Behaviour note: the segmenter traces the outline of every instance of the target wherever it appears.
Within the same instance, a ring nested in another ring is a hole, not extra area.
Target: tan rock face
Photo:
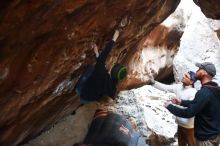
[[[209,1],[205,0],[193,0],[201,9],[201,10],[205,15],[206,17],[214,19],[218,19],[219,21],[220,17],[220,1],[218,0],[207,0]]]
[[[182,35],[182,32],[173,28],[169,28],[163,25],[159,25],[152,31],[151,31],[149,35],[143,39],[144,40],[138,44],[141,46],[139,46],[137,51],[129,55],[131,56],[127,63],[128,69],[128,77],[120,83],[120,88],[125,89],[123,88],[129,89],[136,88],[146,84],[149,83],[149,78],[150,76],[154,76],[157,80],[160,80],[165,78],[170,75],[173,71],[172,66],[172,61],[174,57],[180,42],[180,39]]]
[[[74,93],[73,88],[78,78],[86,64],[95,62],[95,57],[90,44],[95,43],[101,49],[112,36],[114,29],[120,26],[124,26],[123,30],[115,47],[111,54],[107,64],[108,68],[114,63],[118,61],[123,63],[129,60],[131,52],[135,52],[136,47],[140,39],[151,31],[156,25],[160,23],[170,14],[175,10],[180,0],[167,0],[163,1],[157,0],[152,0],[113,1],[105,0],[101,1],[97,0],[89,1],[53,1],[49,0],[39,1],[3,1],[0,7],[0,100],[0,136],[0,145],[16,145],[29,139],[74,110],[79,105],[78,98]]]

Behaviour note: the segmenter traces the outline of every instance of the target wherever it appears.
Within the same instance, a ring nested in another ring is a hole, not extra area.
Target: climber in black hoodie
[[[96,59],[96,63],[94,67],[90,64],[90,69],[86,75],[82,75],[78,82],[76,86],[76,91],[77,93],[80,97],[80,102],[84,104],[90,102],[102,99],[102,98],[107,96],[113,98],[113,100],[116,93],[116,88],[118,81],[119,81],[125,78],[127,74],[127,71],[125,67],[121,64],[116,64],[113,66],[111,70],[111,75],[106,68],[106,64],[105,63],[109,53],[110,53],[113,47],[113,46],[117,39],[119,35],[119,31],[115,30],[112,40],[107,43],[105,47],[99,55],[97,45],[93,44],[93,48],[97,58]],[[86,79],[84,81],[83,77],[84,78]]]
[[[185,100],[181,100],[177,98],[173,98],[172,101],[167,101],[164,106],[173,114],[177,116],[185,118],[189,118],[195,116],[194,127],[195,128],[196,146],[219,146],[220,142],[220,88],[217,83],[213,82],[212,80],[213,78],[216,74],[216,70],[215,65],[209,62],[205,62],[203,63],[196,63],[196,66],[200,68],[196,71],[196,79],[200,80],[202,85],[201,89],[196,93],[195,98],[194,100],[190,101]],[[176,106],[172,105],[172,103],[174,104],[178,104],[187,108],[180,108]]]

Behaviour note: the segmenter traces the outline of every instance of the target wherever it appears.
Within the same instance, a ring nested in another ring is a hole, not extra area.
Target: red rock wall
[[[0,145],[17,145],[22,142],[35,136],[43,130],[74,110],[79,104],[78,99],[73,90],[75,83],[86,64],[95,62],[95,57],[90,45],[93,41],[100,49],[104,46],[107,40],[110,40],[114,31],[120,24],[121,20],[127,18],[128,24],[123,29],[107,64],[109,68],[116,60],[123,63],[127,60],[131,51],[135,52],[136,47],[140,39],[151,31],[155,26],[161,22],[175,10],[180,0],[166,0],[162,1],[158,0],[133,0],[129,1],[117,0],[116,1],[102,0],[85,1],[79,0],[75,1],[49,0],[38,1],[30,0],[14,0],[9,1],[2,1],[0,7],[0,105]],[[64,83],[72,83],[67,85]],[[72,80],[69,79],[72,75]],[[63,83],[64,79],[67,82]]]

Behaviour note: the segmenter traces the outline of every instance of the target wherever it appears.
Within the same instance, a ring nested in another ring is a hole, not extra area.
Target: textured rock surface
[[[220,1],[218,0],[193,0],[201,9],[201,10],[205,15],[206,17],[214,19],[218,19],[219,21],[220,17]]]
[[[75,115],[71,115],[67,117],[47,131],[42,134],[33,140],[30,141],[23,146],[59,146],[63,145],[67,146],[71,146],[75,143],[82,143],[90,124],[92,120],[92,116],[97,108],[106,108],[117,113],[124,115],[126,119],[131,122],[135,130],[142,135],[150,146],[166,146],[170,145],[174,146],[174,135],[176,131],[176,127],[175,118],[163,106],[164,100],[170,99],[174,94],[164,92],[154,88],[154,87],[147,85],[140,88],[131,90],[125,91],[120,92],[117,99],[113,101],[98,103],[97,102],[84,105],[78,109]]]
[[[176,11],[161,25],[155,28],[150,34],[152,37],[147,38],[146,42],[153,46],[157,45],[156,36],[158,40],[167,34],[162,32],[166,32],[172,28],[178,28],[179,32],[180,32],[187,27],[180,44],[180,49],[175,60],[174,70],[176,79],[178,82],[182,77],[182,73],[188,69],[193,69],[196,67],[191,63],[197,60],[209,59],[207,61],[213,61],[218,60],[219,53],[218,49],[219,37],[219,29],[218,25],[219,21],[214,21],[206,18],[194,4],[184,3],[186,1],[182,1]],[[164,92],[160,92],[149,86],[145,86],[136,90],[123,91],[119,94],[119,98],[107,106],[111,109],[126,116],[128,120],[132,123],[133,127],[143,135],[151,146],[160,146],[171,143],[172,146],[177,144],[173,144],[174,137],[173,136],[176,130],[176,125],[173,121],[173,119],[169,113],[162,107],[163,99],[170,98]],[[68,146],[78,142],[82,142],[86,131],[91,120],[91,115],[86,112],[89,106],[89,112],[94,112],[97,107],[95,106],[87,105],[80,108],[76,115],[72,115],[62,121],[51,129],[35,139],[29,142],[26,146],[60,145],[65,144]],[[151,67],[155,73],[155,77],[160,77],[165,71],[156,75],[156,73],[160,67],[164,65],[162,59],[161,61],[159,56],[154,67],[150,66],[145,69],[147,74]],[[141,80],[148,80],[147,75],[144,76],[144,72],[139,72],[139,76],[135,76]],[[134,63],[131,60],[128,67],[132,66],[138,66],[142,64],[138,62],[142,59],[138,59],[140,60]],[[149,56],[154,51],[152,46],[152,51],[149,47],[151,53],[147,53],[146,62],[148,62]],[[158,50],[158,54],[166,52],[166,44],[160,53]],[[77,118],[79,121],[84,120],[84,122],[77,123],[77,127],[74,123]],[[187,6],[183,11],[179,10],[181,5]],[[139,58],[134,56],[139,55],[135,52],[133,58]],[[169,58],[170,53],[167,53],[168,56],[163,58]],[[160,41],[165,44],[164,38]],[[138,71],[143,71],[140,66]],[[159,37],[158,32],[163,35]],[[76,135],[75,131],[80,131]],[[210,48],[209,51],[205,48]],[[159,29],[160,31],[154,31]],[[201,49],[195,49],[197,48],[203,48]],[[191,18],[191,13],[193,14]],[[171,62],[171,60],[167,62]],[[179,19],[172,19],[177,18]]]
[[[180,0],[167,0],[163,1],[157,0],[148,0],[147,2],[143,0],[119,1],[100,0],[86,1],[65,1],[57,0],[53,1],[49,0],[40,1],[26,0],[18,0],[10,1],[2,0],[0,4],[0,116],[0,145],[16,145],[29,139],[37,135],[43,130],[74,110],[79,106],[78,98],[73,91],[74,86],[85,65],[89,63],[94,63],[95,59],[94,54],[91,47],[91,43],[96,43],[100,50],[111,37],[115,28],[119,28],[119,26],[124,26],[117,43],[108,60],[107,67],[109,68],[116,62],[123,62],[133,72],[125,83],[121,85],[124,89],[139,86],[147,80],[147,78],[140,78],[135,81],[136,77],[140,73],[136,72],[139,69],[133,67],[135,64],[128,61],[140,61],[137,57],[147,52],[147,54],[153,50],[153,54],[162,58],[158,63],[163,66],[152,68],[152,60],[147,63],[146,71],[140,72],[146,75],[152,69],[155,77],[157,73],[165,73],[164,76],[157,76],[162,78],[171,72],[171,68],[170,64],[176,49],[176,44],[179,40],[170,36],[174,36],[181,37],[179,31],[172,30],[165,26],[160,26],[151,33],[152,38],[144,38],[148,33],[174,11]],[[208,17],[219,18],[219,1],[215,0],[207,2],[202,0],[196,0],[197,3]],[[158,43],[157,41],[160,32],[165,32],[166,36],[163,36]],[[219,27],[213,30],[220,38]],[[143,44],[147,47],[143,49]],[[214,53],[219,55],[219,51]],[[139,55],[133,54],[139,53]]]
[[[195,7],[192,12],[192,15],[186,25],[188,25],[187,26],[181,39],[182,40],[180,46],[179,50],[174,60],[174,72],[176,79],[178,83],[182,78],[183,73],[190,70],[196,71],[198,69],[195,65],[196,62],[212,62],[216,65],[217,73],[214,79],[216,81],[220,84],[220,41],[219,36],[220,24],[220,20],[214,20],[206,18],[203,14],[198,7]],[[199,84],[197,84],[198,86],[197,87],[199,88]]]
[[[129,56],[134,52],[140,39],[151,31],[156,25],[160,23],[175,10],[180,0],[171,0],[159,1],[151,0],[147,1],[143,0],[121,1],[98,0],[88,1],[65,1],[57,0],[53,1],[49,0],[39,1],[27,0],[16,0],[12,1],[1,1],[0,10],[0,88],[0,145],[16,145],[36,135],[44,129],[57,121],[62,117],[72,112],[79,104],[78,97],[74,96],[73,89],[75,83],[86,64],[90,63],[94,63],[94,55],[90,43],[96,43],[100,50],[111,37],[115,28],[127,24],[124,28],[107,64],[108,69],[114,62],[125,62],[129,60]]]
[[[191,15],[193,8],[197,6],[191,1],[181,1],[174,13],[173,13],[162,23],[151,31],[150,34],[143,38],[138,47],[137,46],[137,51],[133,53],[127,63],[128,69],[128,75],[127,79],[122,82],[121,85],[130,88],[135,88],[139,86],[144,85],[148,82],[149,76],[154,76],[158,80],[162,80],[172,75],[173,71],[173,60],[178,50],[180,42],[180,39],[184,31],[187,22]]]
[[[118,97],[112,104],[108,105],[108,108],[113,111],[121,114],[126,116],[128,120],[131,117],[135,119],[136,120],[137,128],[136,130],[144,137],[145,137],[148,142],[151,146],[165,146],[169,145],[175,141],[174,136],[176,132],[176,125],[174,116],[168,112],[170,111],[163,107],[164,101],[170,99],[174,94],[164,92],[157,89],[149,85],[147,85],[140,88],[127,91],[122,91],[118,96]],[[159,139],[154,139],[156,137]]]
[[[183,32],[182,31],[172,27],[167,27],[162,24],[158,26],[152,31],[151,31],[149,35],[144,39],[144,43],[139,48],[133,55],[127,63],[128,69],[128,77],[124,81],[120,83],[120,86],[126,87],[130,89],[133,88],[139,87],[148,83],[149,78],[150,74],[157,78],[156,79],[160,80],[165,78],[172,74],[173,70],[172,62],[179,46],[180,41],[180,37],[181,37]],[[173,24],[176,25],[177,27],[177,24]]]

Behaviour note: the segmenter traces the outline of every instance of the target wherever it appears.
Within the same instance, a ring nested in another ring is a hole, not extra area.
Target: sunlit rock
[[[192,12],[193,7],[198,7],[191,1],[181,1],[175,12],[168,17],[165,21],[155,28],[144,38],[140,42],[136,52],[131,52],[130,56],[131,56],[127,63],[128,65],[128,77],[119,85],[123,88],[127,88],[127,89],[139,87],[143,85],[147,84],[150,76],[154,76],[157,80],[161,80],[172,76],[173,70],[173,60],[178,50],[180,42],[180,39],[184,31],[186,24],[190,17]]]
[[[185,14],[181,12],[178,15],[174,14],[171,23],[164,22],[161,26],[157,26],[163,21],[175,10],[181,0],[167,0],[163,1],[157,0],[142,0],[125,2],[123,1],[96,0],[90,1],[51,1],[47,0],[43,1],[10,1],[2,0],[0,7],[0,104],[1,102],[0,111],[0,145],[18,145],[34,137],[58,121],[64,116],[69,114],[79,106],[79,99],[73,90],[76,82],[84,69],[85,65],[95,63],[95,56],[91,47],[91,43],[96,43],[100,51],[111,38],[114,30],[118,28],[121,30],[119,39],[107,60],[107,67],[109,70],[114,63],[121,63],[125,64],[129,71],[128,78],[121,85],[121,89],[126,89],[140,86],[148,82],[148,75],[151,74],[157,79],[164,79],[172,73],[173,66],[172,62],[178,48],[180,39],[186,23]],[[218,66],[219,52],[209,48],[219,48],[219,44],[214,41],[214,47],[206,47],[205,41],[201,39],[203,52],[198,54],[197,51],[191,54],[203,56],[199,59],[195,56],[195,60],[201,61],[210,59],[204,52],[212,56]],[[205,14],[209,13],[214,17],[218,15],[218,3],[208,3],[208,11],[204,10],[205,1],[198,0],[197,3]],[[214,38],[207,32],[206,39],[209,43],[220,38],[219,27],[212,27],[211,30],[217,34]],[[209,26],[213,21],[204,18],[204,23],[203,27]],[[200,34],[199,29],[192,29],[194,34]],[[176,78],[180,78],[180,73],[175,73]],[[175,67],[181,72],[182,68],[178,69],[178,65]],[[216,79],[220,78],[218,73]],[[184,19],[180,16],[184,14]]]
[[[165,146],[173,144],[175,141],[174,136],[176,132],[177,128],[174,117],[167,109],[163,107],[164,101],[170,99],[174,94],[164,92],[157,89],[151,86],[147,85],[140,88],[120,92],[118,96],[115,100],[103,101],[99,103],[96,102],[84,105],[79,108],[74,115],[71,115],[63,119],[57,124],[47,131],[43,133],[35,139],[30,141],[23,146],[42,146],[49,145],[58,146],[62,145],[71,146],[75,143],[82,143],[87,131],[92,120],[92,116],[97,108],[105,108],[116,113],[123,115],[130,122],[134,129],[144,137],[146,142],[151,146]]]
[[[179,50],[174,60],[174,69],[175,77],[177,82],[180,82],[184,73],[190,70],[195,71],[198,69],[195,65],[196,62],[213,62],[215,65],[217,70],[217,74],[214,79],[216,82],[220,83],[220,45],[219,33],[220,25],[220,20],[214,20],[206,18],[203,13],[202,13],[198,7],[197,7],[193,9],[192,14],[187,24],[183,35],[181,39],[181,42]]]
[[[78,0],[60,1],[53,1],[49,0],[39,1],[19,1],[10,1],[2,0],[0,6],[0,98],[0,116],[0,145],[17,145],[32,138],[63,117],[67,115],[77,108],[79,104],[79,100],[73,89],[86,64],[95,64],[95,55],[91,46],[92,43],[96,43],[100,51],[111,38],[115,29],[121,29],[120,36],[116,44],[107,61],[107,68],[110,69],[113,64],[117,62],[124,63],[131,59],[130,52],[136,52],[136,46],[142,37],[147,35],[150,31],[168,17],[176,8],[181,0],[166,0],[162,1],[158,0],[118,1],[101,0],[83,1]]]
[[[137,124],[137,129],[140,134],[145,137],[147,141],[151,141],[153,143],[160,143],[161,146],[164,145],[170,144],[175,141],[174,136],[176,132],[176,127],[175,118],[169,112],[166,108],[163,107],[164,101],[170,99],[175,94],[166,93],[162,91],[156,89],[151,86],[147,85],[140,88],[135,89],[127,91],[123,91],[119,93],[118,98],[112,103],[108,106],[109,110],[113,110],[113,111],[121,114],[126,116],[128,120],[131,117],[135,119]],[[159,137],[158,142],[153,142],[151,138],[150,140],[149,138],[155,134]],[[160,138],[161,141],[159,141]]]

